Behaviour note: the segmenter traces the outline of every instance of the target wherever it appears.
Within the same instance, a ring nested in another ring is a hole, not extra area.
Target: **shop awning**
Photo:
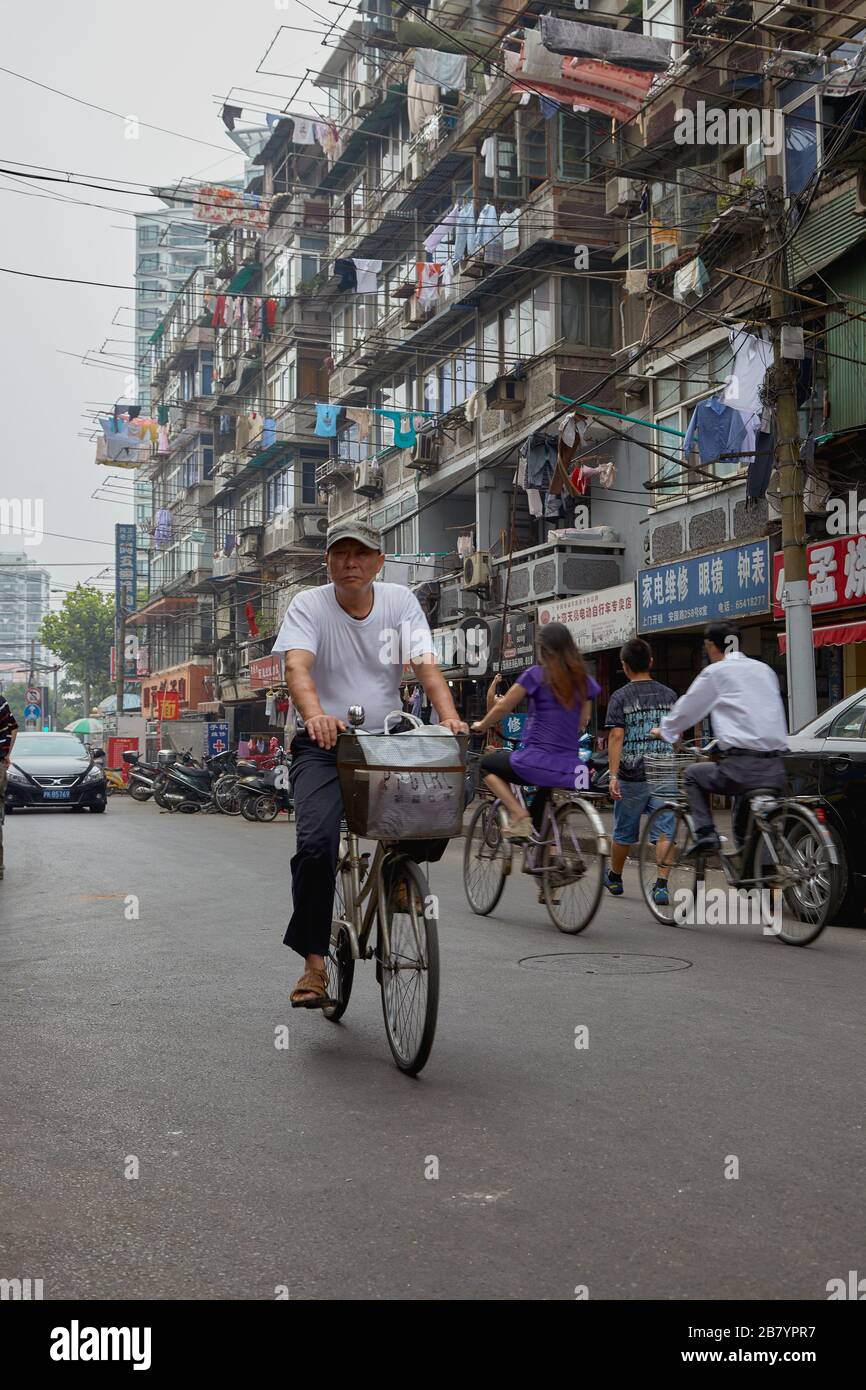
[[[813,629],[813,644],[815,648],[831,646],[847,645],[853,643],[866,642],[866,621],[861,621]],[[786,633],[778,633],[780,651],[783,655],[786,651],[787,642]]]

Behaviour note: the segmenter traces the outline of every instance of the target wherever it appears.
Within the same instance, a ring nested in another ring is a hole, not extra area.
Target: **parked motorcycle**
[[[241,813],[250,822],[272,822],[282,809],[291,817],[293,806],[287,771],[291,760],[287,754],[281,752],[276,755],[273,769],[260,771],[255,765],[243,762],[238,764],[239,778],[235,788]]]
[[[141,760],[139,753],[132,750],[127,750],[122,753],[123,761],[129,767],[128,788],[130,796],[138,802],[147,802],[154,794],[154,785],[156,780],[160,775],[160,770],[157,764]]]
[[[162,776],[154,787],[154,799],[164,810],[194,813],[213,807],[213,792],[214,772],[208,767],[199,765],[189,752],[180,754],[172,750],[159,750],[157,761]]]

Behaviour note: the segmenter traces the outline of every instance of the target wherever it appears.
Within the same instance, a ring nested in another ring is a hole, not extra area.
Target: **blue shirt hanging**
[[[337,435],[337,419],[342,407],[338,405],[324,404],[316,404],[316,421],[315,432],[316,436],[331,438]]]

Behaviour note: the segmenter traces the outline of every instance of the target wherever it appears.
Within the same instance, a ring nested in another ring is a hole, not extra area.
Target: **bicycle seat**
[[[746,794],[750,800],[755,797],[764,797],[779,798],[783,796],[784,792],[777,787],[763,787],[749,790]]]

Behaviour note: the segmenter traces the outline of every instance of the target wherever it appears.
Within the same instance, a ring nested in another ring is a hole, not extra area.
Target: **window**
[[[158,242],[159,238],[159,227],[154,224],[148,224],[144,225],[140,225],[138,231],[138,238],[139,244],[153,244]]]
[[[747,466],[747,460],[734,457],[717,461],[708,469],[701,466],[697,448],[693,449],[688,461],[691,470],[683,470],[682,439],[697,403],[718,394],[727,383],[734,354],[726,341],[717,346],[693,356],[683,363],[666,365],[652,381],[654,422],[680,433],[674,434],[659,431],[655,446],[672,457],[668,459],[655,456],[655,492],[667,496],[680,495],[690,487],[703,487],[714,478],[723,479],[733,477]]]
[[[214,548],[215,552],[223,551],[227,540],[235,535],[235,517],[233,501],[222,503],[217,503],[215,510],[215,521]]]
[[[628,264],[630,269],[647,267],[649,251],[649,219],[646,213],[630,219],[627,225],[628,233]]]
[[[611,121],[597,113],[580,114],[560,111],[557,120],[558,131],[557,148],[557,175],[564,180],[582,181],[589,179],[598,168],[598,144],[611,136]]]
[[[159,271],[160,259],[157,254],[147,254],[139,257],[139,265],[138,269],[139,273]]]
[[[296,359],[293,354],[290,358],[281,359],[269,369],[267,383],[267,412],[271,417],[292,406],[297,397],[296,380]]]
[[[275,514],[292,508],[294,501],[294,470],[291,466],[269,477],[266,486],[265,513],[266,519],[272,518]]]
[[[606,281],[587,278],[568,277],[561,280],[562,291],[561,308],[561,335],[566,341],[601,348],[613,347],[613,305],[611,284]]]
[[[863,724],[866,719],[866,697],[858,700],[835,719],[829,730],[828,737],[837,738],[864,738],[866,731]]]
[[[786,196],[793,196],[801,192],[815,173],[820,159],[819,147],[818,104],[815,92],[799,102],[785,112],[785,160],[784,175]]]
[[[643,32],[648,35],[665,39],[672,43],[671,55],[676,58],[682,52],[683,20],[683,9],[682,0],[643,0]]]
[[[531,108],[524,108],[520,113],[520,128],[521,170],[525,180],[526,193],[530,193],[547,181],[548,175],[547,142],[547,123],[540,114],[534,116],[530,115]]]
[[[261,489],[258,485],[243,494],[239,501],[237,511],[237,522],[239,528],[261,525],[262,521],[262,502]]]
[[[518,170],[518,149],[516,139],[510,135],[499,134],[491,137],[494,141],[494,173],[491,179],[484,172],[484,160],[480,164],[479,193],[482,200],[488,201],[492,198],[520,200],[524,192],[524,186]]]
[[[498,317],[485,321],[482,326],[482,378],[485,384],[491,384],[500,373],[501,367],[500,340],[500,327]]]

